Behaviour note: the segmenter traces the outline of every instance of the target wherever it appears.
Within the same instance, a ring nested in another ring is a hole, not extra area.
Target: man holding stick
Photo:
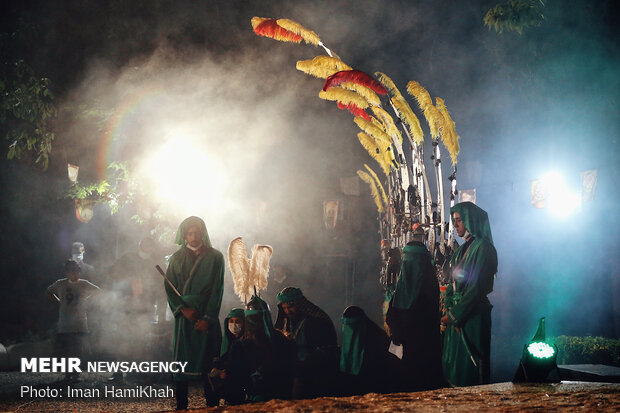
[[[182,247],[170,257],[166,276],[165,287],[169,305],[175,317],[173,344],[173,360],[188,362],[184,372],[175,374],[177,410],[188,409],[188,381],[200,379],[203,381],[206,404],[213,407],[219,403],[209,385],[208,376],[213,358],[219,355],[221,343],[221,330],[218,318],[223,294],[224,261],[222,253],[212,247],[204,221],[197,217],[192,216],[184,220],[177,231],[175,243]]]
[[[494,247],[488,216],[486,212],[471,202],[463,202],[451,207],[453,223],[458,236],[466,242],[457,248],[450,262],[451,282],[447,289],[444,301],[447,313],[441,319],[442,326],[446,326],[443,353],[443,368],[446,379],[454,386],[466,386],[490,383],[491,304],[487,296],[492,291],[498,264],[497,253]]]

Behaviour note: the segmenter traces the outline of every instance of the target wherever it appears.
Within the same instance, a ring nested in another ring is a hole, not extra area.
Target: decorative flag
[[[476,189],[474,188],[472,189],[462,189],[458,191],[458,202],[471,202],[475,204],[476,202]]]
[[[595,193],[597,181],[597,169],[592,169],[581,172],[582,190],[582,202],[589,202],[594,200]]]

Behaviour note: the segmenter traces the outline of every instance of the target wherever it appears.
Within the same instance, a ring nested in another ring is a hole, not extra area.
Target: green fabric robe
[[[175,381],[195,380],[201,377],[203,372],[210,364],[213,358],[219,355],[222,338],[220,323],[218,318],[223,294],[224,260],[222,253],[210,247],[203,247],[198,258],[188,248],[184,246],[171,256],[166,276],[181,294],[181,299],[166,282],[165,286],[169,305],[175,317],[175,322],[173,340],[173,361],[188,361],[184,372],[173,375]],[[194,322],[184,317],[180,309],[185,307],[195,308],[200,314],[202,319],[208,321],[209,325],[207,332],[198,331],[194,329]],[[193,267],[198,259],[200,260],[192,272]]]
[[[452,385],[463,386],[485,384],[490,382],[491,304],[486,295],[492,292],[498,264],[497,253],[494,247],[487,213],[471,202],[462,202],[451,208],[451,214],[458,212],[465,227],[472,237],[455,251],[450,263],[452,283],[448,286],[444,302],[450,323],[444,335],[443,364],[444,375]],[[473,365],[472,358],[476,361],[477,366]],[[461,329],[459,334],[455,327]]]
[[[444,302],[450,322],[444,336],[443,366],[445,378],[453,385],[464,386],[488,383],[490,376],[491,306],[487,296],[493,289],[494,277],[497,270],[497,252],[491,243],[483,239],[474,239],[462,245],[456,250],[451,261],[451,272],[453,283],[448,286]],[[478,366],[476,367],[471,360],[470,352]],[[460,333],[456,331],[455,327],[460,328]]]

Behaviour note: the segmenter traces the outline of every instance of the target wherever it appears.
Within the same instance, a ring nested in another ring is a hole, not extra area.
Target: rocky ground
[[[563,382],[554,384],[522,384],[502,383],[464,388],[449,388],[432,391],[411,393],[377,394],[339,398],[329,397],[307,400],[285,401],[279,400],[240,406],[228,406],[206,409],[198,387],[192,388],[190,396],[190,407],[195,412],[314,412],[357,412],[361,411],[378,412],[471,412],[500,411],[506,412],[529,411],[582,411],[613,412],[620,411],[620,384],[581,382]],[[172,387],[165,377],[149,377],[149,382],[144,382],[145,377],[128,378],[122,383],[108,381],[104,374],[84,373],[77,383],[63,383],[61,374],[45,374],[10,372],[0,372],[0,412],[157,412],[170,411],[174,406],[174,399],[164,395]],[[162,397],[106,397],[103,393],[106,387],[110,390],[145,388],[160,393]],[[67,387],[83,394],[83,398],[67,397]],[[88,391],[99,390],[100,398],[88,397]],[[55,390],[61,393],[54,398],[51,394]]]

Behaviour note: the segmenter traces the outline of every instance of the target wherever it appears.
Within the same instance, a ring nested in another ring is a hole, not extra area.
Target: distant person
[[[492,291],[498,264],[497,253],[494,247],[487,212],[470,202],[463,202],[451,207],[451,214],[457,235],[465,240],[465,243],[458,247],[451,259],[450,266],[450,282],[444,300],[446,313],[441,320],[442,325],[446,326],[443,353],[443,368],[446,379],[454,386],[464,386],[486,384],[490,382],[491,305],[487,296]]]
[[[184,373],[177,373],[173,376],[176,386],[176,396],[177,410],[188,409],[188,381],[202,379],[206,404],[210,406],[217,406],[218,400],[209,383],[208,376],[213,358],[220,354],[222,336],[218,318],[223,294],[224,260],[222,253],[212,247],[205,223],[202,219],[193,216],[184,220],[177,231],[175,243],[182,247],[170,257],[166,276],[174,288],[166,282],[165,287],[169,305],[175,318],[173,341],[173,360],[188,362]]]
[[[91,279],[95,276],[95,268],[91,265],[84,262],[84,257],[86,253],[86,250],[82,242],[73,242],[71,250],[71,259],[77,262],[80,267],[81,271],[81,276]]]
[[[89,298],[100,291],[99,287],[86,280],[80,278],[81,268],[75,260],[66,260],[64,267],[66,277],[56,281],[47,288],[46,295],[50,300],[59,305],[59,314],[55,344],[55,352],[58,357],[84,357],[86,345],[86,338],[88,334],[88,326],[86,304]],[[65,380],[77,380],[79,373],[66,373]]]
[[[286,287],[277,295],[278,311],[275,328],[296,343],[297,353],[297,365],[293,393],[293,398],[308,398],[331,394],[335,386],[334,380],[337,375],[338,367],[338,352],[336,332],[332,321],[326,313],[307,299],[299,288],[291,287]]]
[[[270,312],[266,302],[254,295],[245,309],[245,328],[243,336],[239,339],[233,341],[227,354],[227,365],[225,371],[212,371],[212,376],[224,381],[227,397],[226,401],[230,404],[237,404],[244,401],[251,402],[267,401],[273,399],[289,399],[291,395],[296,357],[296,348],[294,342],[286,339],[282,333],[274,329]]]
[[[398,373],[400,369],[398,358],[389,352],[390,339],[385,331],[368,318],[364,311],[358,306],[350,306],[342,314],[342,343],[340,357],[340,371],[343,376],[342,385],[344,395],[364,394],[373,392],[382,393],[394,391],[400,377]]]
[[[441,336],[439,326],[440,319],[439,294],[439,286],[431,256],[424,243],[424,230],[419,225],[413,232],[413,239],[403,248],[401,271],[395,287],[394,293],[389,303],[386,320],[394,344],[402,344],[403,348],[402,362],[404,371],[402,391],[415,391],[439,388],[444,384],[441,360]]]

